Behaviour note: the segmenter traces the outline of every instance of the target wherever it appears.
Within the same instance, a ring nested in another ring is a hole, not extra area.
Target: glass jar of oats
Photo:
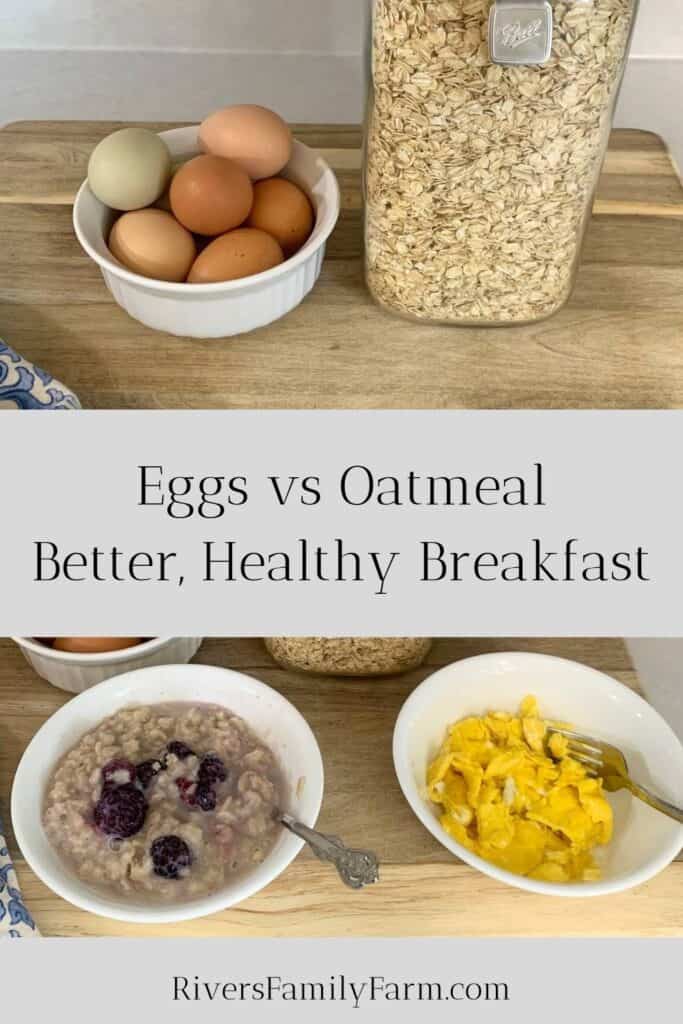
[[[287,669],[322,675],[362,677],[392,675],[407,672],[420,666],[426,657],[432,645],[432,640],[423,638],[334,638],[309,637],[305,638],[269,638],[264,641],[268,651],[277,662]]]
[[[370,290],[380,305],[415,319],[461,325],[497,325],[533,322],[556,313],[570,297],[578,268],[581,247],[607,145],[639,0],[372,0],[371,87],[367,121],[365,168],[367,277]]]

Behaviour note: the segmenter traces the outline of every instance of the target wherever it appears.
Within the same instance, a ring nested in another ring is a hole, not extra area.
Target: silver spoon
[[[319,860],[334,864],[344,884],[355,890],[360,890],[379,881],[379,861],[375,854],[369,851],[349,849],[338,837],[326,835],[309,828],[288,815],[280,812],[276,814],[277,820],[292,833],[305,841]]]

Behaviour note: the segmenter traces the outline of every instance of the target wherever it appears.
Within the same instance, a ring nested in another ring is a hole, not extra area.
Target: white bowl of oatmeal
[[[166,923],[197,918],[229,908],[264,888],[285,870],[304,844],[274,821],[275,810],[285,811],[313,828],[322,802],[324,774],[318,743],[302,715],[278,692],[250,677],[226,669],[193,665],[151,667],[118,676],[76,697],[50,718],[31,741],[17,769],[12,794],[12,817],[16,838],[29,867],[57,894],[82,909],[113,919],[139,923]]]

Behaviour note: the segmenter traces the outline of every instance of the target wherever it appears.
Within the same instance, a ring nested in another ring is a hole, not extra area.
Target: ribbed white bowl
[[[107,286],[115,301],[134,319],[154,329],[175,335],[193,338],[219,338],[236,336],[264,326],[281,318],[298,306],[314,287],[322,267],[327,241],[338,221],[340,209],[340,191],[334,172],[317,152],[295,140],[292,159],[282,174],[307,192],[316,212],[316,225],[310,239],[296,255],[274,269],[242,280],[206,285],[177,284],[150,280],[128,271],[114,259],[107,246],[107,240],[115,215],[95,197],[86,180],[76,198],[73,214],[74,230],[84,250],[99,266]],[[186,160],[200,153],[197,126],[161,132],[174,161]]]
[[[118,651],[100,654],[74,654],[55,650],[29,638],[14,637],[14,641],[20,648],[25,658],[39,676],[58,688],[73,693],[80,693],[112,677],[144,667],[189,663],[201,646],[203,638],[156,638],[134,647]]]

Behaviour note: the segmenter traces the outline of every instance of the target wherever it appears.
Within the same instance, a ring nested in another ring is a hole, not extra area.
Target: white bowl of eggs
[[[87,254],[96,262],[115,301],[134,319],[156,330],[190,338],[224,338],[246,333],[278,320],[299,305],[312,290],[320,274],[328,239],[335,227],[340,213],[340,192],[335,174],[319,154],[292,138],[288,125],[277,115],[263,107],[239,106],[218,111],[199,125],[155,134],[143,128],[125,128],[101,141],[90,158],[88,177],[76,196],[73,216],[75,233]]]
[[[656,711],[624,684],[588,666],[560,658],[525,652],[500,652],[461,660],[431,675],[409,696],[396,721],[393,744],[394,762],[399,785],[416,816],[437,841],[458,858],[497,881],[543,896],[590,897],[625,891],[652,879],[676,858],[683,845],[683,826],[623,791],[586,795],[586,805],[596,812],[606,800],[611,809],[612,826],[600,836],[600,829],[583,834],[584,852],[595,858],[593,867],[574,879],[566,866],[581,850],[580,821],[586,827],[586,814],[573,799],[582,784],[576,781],[554,799],[562,785],[547,773],[535,807],[525,806],[529,790],[516,803],[516,793],[538,784],[528,772],[529,759],[517,758],[526,742],[507,738],[501,712],[516,716],[525,697],[534,695],[544,716],[571,725],[576,731],[617,746],[626,756],[633,778],[672,803],[683,804],[683,744]],[[498,801],[490,780],[501,777],[491,767],[491,751],[511,756],[506,764],[511,792]],[[453,804],[453,788],[458,771],[466,772],[474,785],[461,806]],[[529,756],[540,765],[547,755],[542,747]],[[453,735],[460,753],[449,757]],[[482,721],[490,722],[490,712],[497,721],[496,732]],[[444,794],[444,801],[434,802],[434,790]],[[488,781],[478,788],[478,772]],[[559,814],[546,816],[551,803]],[[442,782],[435,780],[448,763]],[[453,733],[460,723],[465,732]],[[461,745],[463,735],[472,741]]]
[[[57,688],[75,694],[81,693],[115,676],[141,668],[189,663],[197,653],[202,643],[202,638],[187,637],[173,638],[133,638],[75,637],[42,638],[14,637],[13,639],[29,664],[38,675]]]

